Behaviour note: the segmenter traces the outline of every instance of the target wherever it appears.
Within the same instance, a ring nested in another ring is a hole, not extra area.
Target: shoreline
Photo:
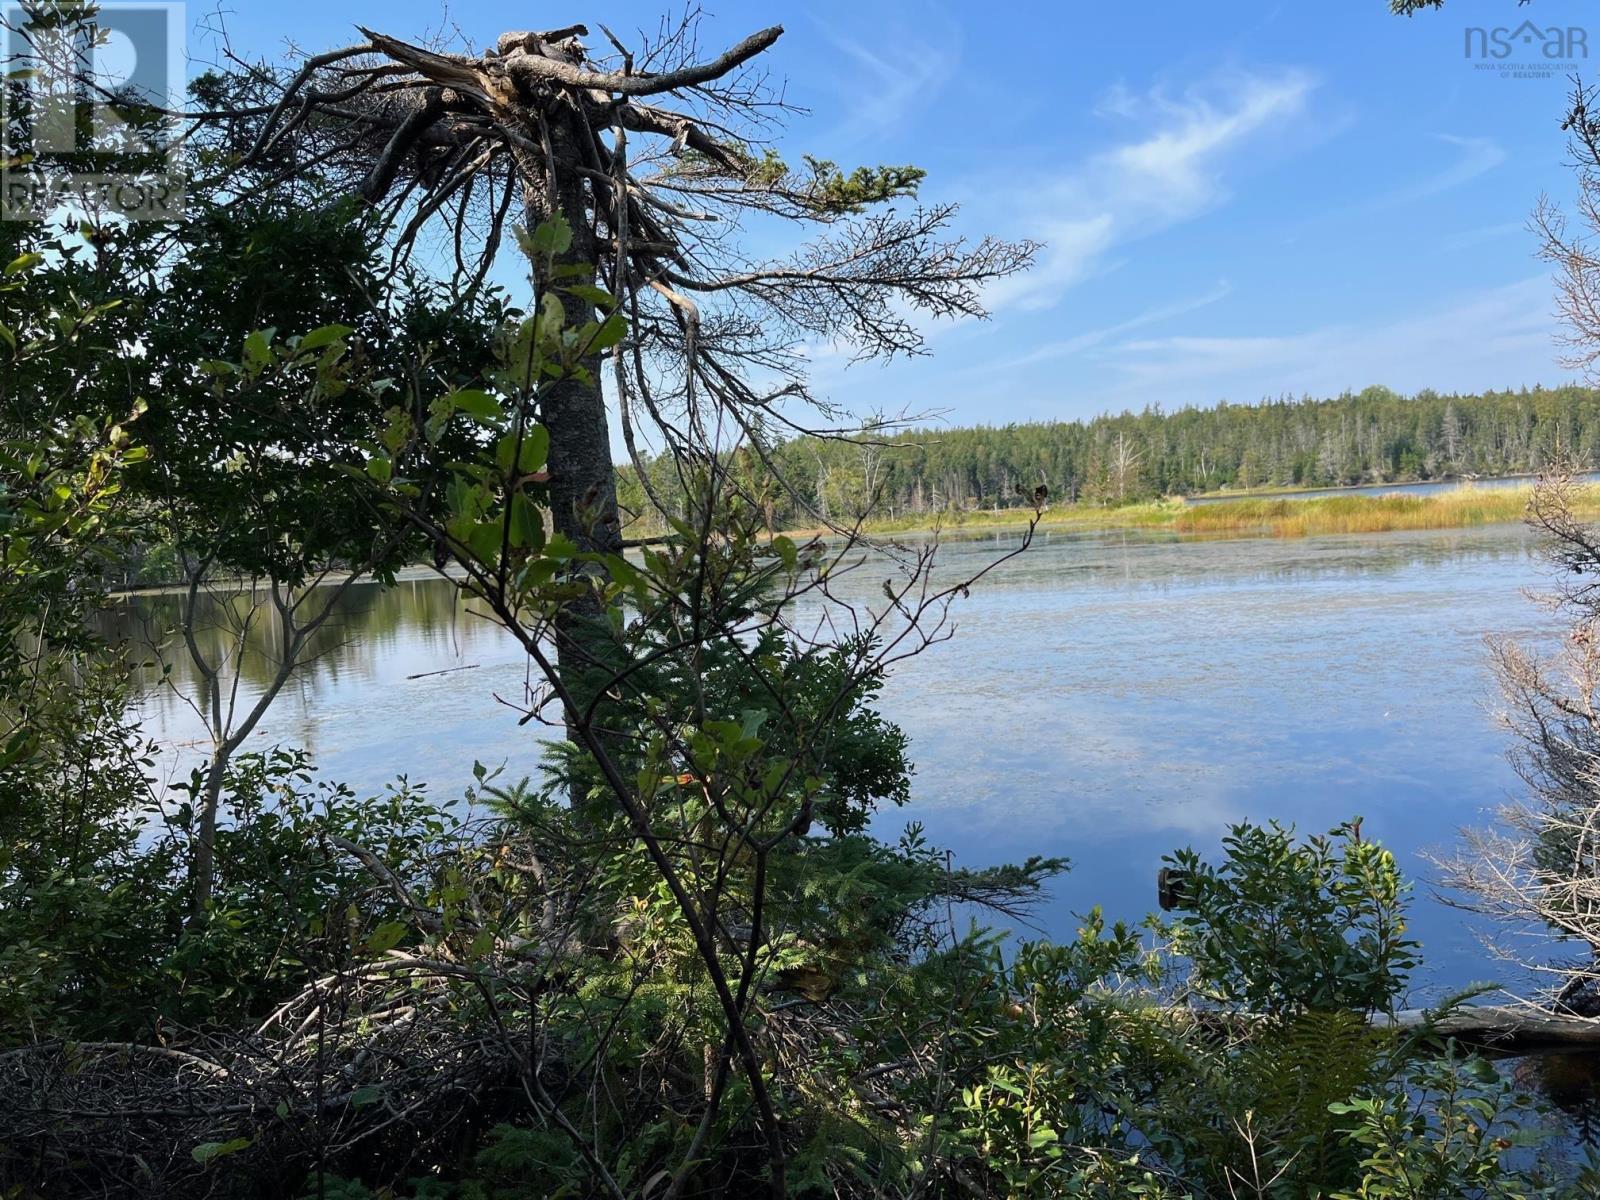
[[[1533,490],[1531,483],[1524,487],[1462,488],[1432,493],[1329,494],[1298,498],[1284,492],[1254,497],[1236,494],[1218,503],[1191,504],[1177,498],[1111,508],[1047,508],[1037,527],[1042,531],[1149,530],[1196,537],[1293,537],[1476,527],[1522,522]],[[914,536],[953,532],[974,533],[1017,531],[1027,526],[1032,510],[1018,509],[955,515],[943,521],[871,521],[863,525],[862,534],[878,536]],[[1600,520],[1600,484],[1587,484],[1580,489],[1575,515],[1588,520]],[[782,531],[791,538],[829,536],[827,529],[812,528]],[[1537,476],[1502,476],[1498,480],[1533,479]]]
[[[1237,493],[1220,502],[1194,505],[1176,497],[1110,508],[1067,506],[1046,509],[1037,527],[1042,531],[1097,531],[1138,530],[1173,533],[1181,537],[1297,537],[1435,529],[1460,529],[1521,522],[1533,489],[1528,487],[1461,488],[1434,493],[1332,494],[1298,498],[1283,492],[1253,497]],[[942,519],[880,520],[863,523],[862,535],[879,537],[923,537],[949,533],[974,534],[1013,532],[1026,528],[1033,510],[1021,508],[948,514]],[[1588,484],[1579,489],[1576,515],[1585,520],[1600,520],[1600,484]],[[111,599],[163,594],[182,587],[181,583],[153,583],[112,590]],[[833,536],[831,529],[814,527],[777,530],[774,535],[799,540]],[[417,578],[432,577],[431,569],[419,563],[400,572],[402,582]],[[334,573],[321,582],[336,582],[345,573]],[[1535,476],[1501,476],[1496,480],[1530,479]]]
[[[1424,479],[1393,480],[1381,482],[1338,485],[1294,485],[1239,489],[1215,489],[1180,497],[1186,501],[1226,501],[1297,496],[1336,496],[1351,493],[1378,495],[1391,494],[1376,489],[1399,489],[1439,485],[1504,484],[1510,481],[1537,481],[1539,472],[1516,472],[1502,475],[1450,475]]]

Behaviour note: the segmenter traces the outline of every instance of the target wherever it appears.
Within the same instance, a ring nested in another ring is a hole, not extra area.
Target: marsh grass
[[[1475,527],[1523,520],[1532,489],[1478,489],[1466,487],[1454,491],[1422,496],[1403,494],[1331,497],[1308,500],[1241,500],[1185,508],[1171,526],[1180,533],[1207,534],[1259,534],[1281,537]],[[1582,488],[1579,516],[1600,517],[1600,487]]]
[[[1164,530],[1200,537],[1294,537],[1473,527],[1522,521],[1533,488],[1464,488],[1423,496],[1404,494],[1334,496],[1311,499],[1278,498],[1242,499],[1192,506],[1177,500],[1165,500],[1119,507],[1059,506],[1045,511],[1042,529],[1137,529]],[[938,530],[967,532],[1000,531],[1024,526],[1032,513],[1028,509],[945,514],[937,523]],[[866,528],[873,533],[906,533],[932,531],[934,524],[926,514],[872,521]],[[1600,519],[1600,484],[1577,490],[1574,513],[1582,519]]]

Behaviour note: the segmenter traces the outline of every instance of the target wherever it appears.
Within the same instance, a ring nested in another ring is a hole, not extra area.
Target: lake
[[[1359,814],[1369,835],[1390,845],[1419,884],[1413,925],[1427,948],[1419,1000],[1472,980],[1508,977],[1482,951],[1463,916],[1427,896],[1425,850],[1450,847],[1458,827],[1482,821],[1517,788],[1492,716],[1495,695],[1482,639],[1489,633],[1547,634],[1551,618],[1523,595],[1545,578],[1531,535],[1518,525],[1472,529],[1281,540],[1184,541],[1162,533],[1041,533],[1033,549],[998,569],[956,606],[957,637],[899,668],[883,697],[883,709],[909,732],[917,768],[914,804],[878,819],[888,836],[912,819],[971,866],[1034,854],[1066,854],[1075,864],[1037,916],[1044,932],[1068,937],[1076,914],[1099,902],[1111,916],[1137,918],[1155,906],[1155,877],[1163,854],[1182,844],[1213,850],[1230,822],[1275,817],[1317,831]],[[461,792],[477,759],[519,775],[537,771],[541,732],[495,698],[518,702],[528,682],[526,661],[508,637],[461,605],[449,583],[418,576],[389,591],[358,586],[314,661],[282,695],[252,742],[301,745],[314,753],[325,775],[374,791],[402,772],[444,797]],[[203,730],[187,707],[168,691],[152,691],[140,705],[149,732],[174,749],[164,760],[175,770]],[[1015,534],[949,542],[940,549],[944,573],[969,573],[1015,544]],[[170,597],[137,599],[123,629],[159,629],[171,619]],[[875,596],[886,573],[875,563],[849,577],[841,589]]]

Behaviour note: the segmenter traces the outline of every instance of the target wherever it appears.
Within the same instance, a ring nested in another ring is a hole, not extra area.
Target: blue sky
[[[961,231],[1035,237],[1049,243],[1032,275],[993,290],[993,320],[936,327],[929,359],[846,367],[841,356],[817,347],[816,380],[828,397],[857,410],[941,409],[953,424],[1081,417],[1127,408],[1253,401],[1286,393],[1324,395],[1367,386],[1472,390],[1561,382],[1549,272],[1535,259],[1525,220],[1541,192],[1564,202],[1573,192],[1560,125],[1567,82],[1480,69],[1464,55],[1466,26],[1592,24],[1600,60],[1600,14],[1576,0],[1542,0],[1520,11],[1512,0],[1452,0],[1442,12],[1392,18],[1384,0],[969,3],[831,0],[825,3],[711,3],[702,43],[714,50],[772,22],[787,30],[768,58],[792,101],[807,108],[779,139],[783,150],[854,162],[914,162],[930,171],[923,196],[962,203]],[[656,26],[663,2],[513,5],[487,0],[231,0],[228,30],[241,51],[276,54],[288,29],[307,50],[350,43],[357,22],[410,39],[451,24],[484,45],[506,27],[602,21],[619,31]],[[194,54],[211,53],[197,33]]]

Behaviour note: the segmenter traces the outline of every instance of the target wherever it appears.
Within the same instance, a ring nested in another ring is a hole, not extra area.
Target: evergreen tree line
[[[854,517],[868,510],[887,517],[1018,506],[1041,484],[1055,502],[1113,505],[1224,489],[1339,486],[1535,472],[1561,454],[1582,465],[1600,465],[1600,390],[1570,386],[1445,395],[1428,389],[1408,397],[1378,386],[1328,399],[1292,398],[1166,411],[1159,405],[1085,421],[1061,421],[880,433],[870,431],[852,441],[807,437],[784,442],[771,455],[797,500],[775,489],[774,517],[780,524],[806,525],[807,508],[833,519]],[[625,468],[621,492],[635,512],[647,507],[633,470]],[[660,461],[649,466],[668,483],[672,465]]]

